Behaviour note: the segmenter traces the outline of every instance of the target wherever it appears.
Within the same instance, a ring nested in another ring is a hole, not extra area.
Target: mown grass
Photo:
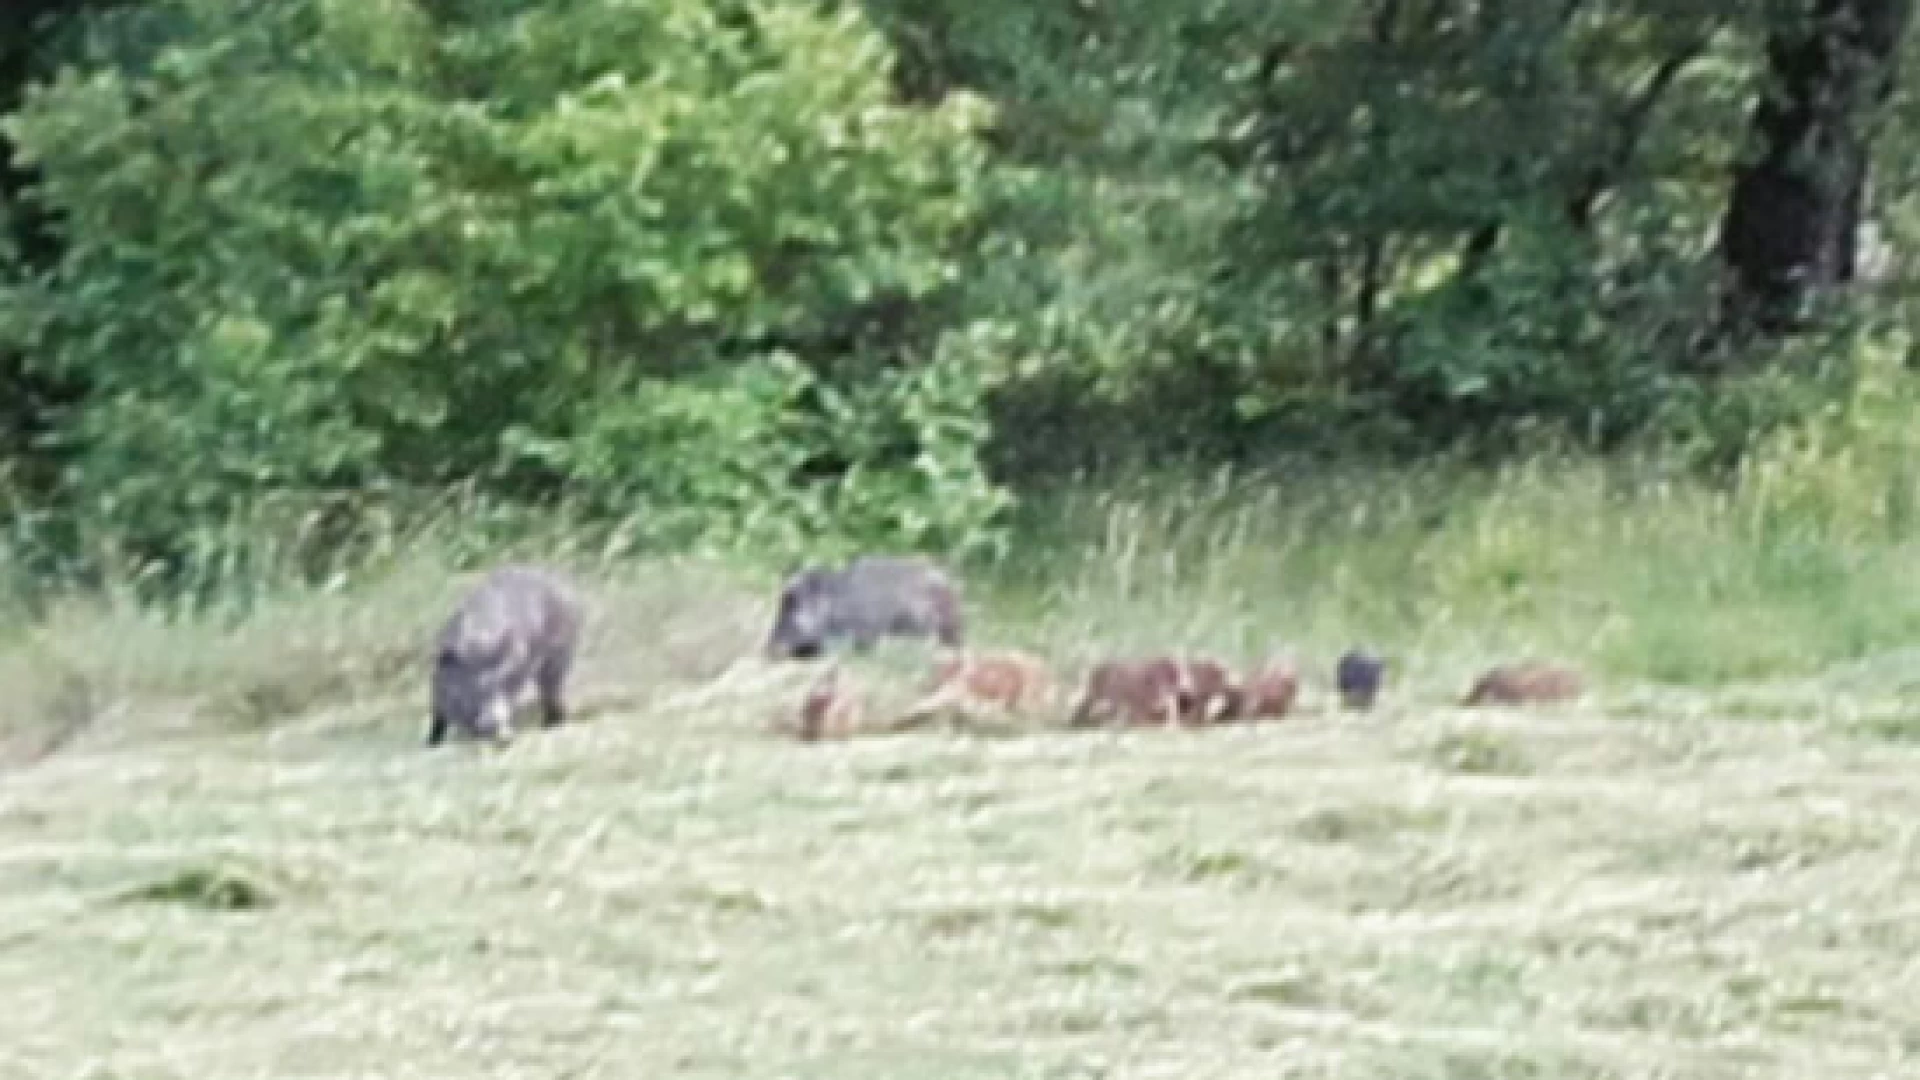
[[[424,640],[466,578],[423,546],[345,591],[288,590],[229,622],[101,603],[66,605],[4,653],[14,760],[0,779],[0,981],[16,990],[0,1021],[0,1075],[97,1077],[630,1076],[1863,1077],[1906,1074],[1920,1055],[1920,921],[1920,797],[1912,551],[1894,530],[1786,529],[1742,495],[1628,483],[1598,467],[1559,464],[1487,478],[1354,475],[1072,496],[1035,511],[1011,565],[969,573],[976,639],[1041,648],[1071,675],[1100,651],[1176,645],[1247,659],[1284,647],[1307,662],[1303,710],[1281,725],[1200,733],[1068,734],[983,739],[933,732],[806,746],[766,732],[806,675],[747,662],[769,617],[771,576],[699,563],[571,563],[593,599],[577,726],[528,736],[508,752],[421,749]],[[1448,707],[1480,663],[1520,653],[1566,657],[1594,671],[1597,694],[1573,707],[1470,713]],[[1361,640],[1397,661],[1384,708],[1361,716],[1331,710],[1326,685],[1333,653]]]

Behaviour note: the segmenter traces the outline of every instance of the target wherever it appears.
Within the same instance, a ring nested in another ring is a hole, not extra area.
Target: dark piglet
[[[774,659],[810,659],[846,642],[863,652],[883,637],[932,638],[951,648],[964,644],[964,618],[959,590],[947,573],[929,559],[903,556],[872,555],[859,557],[841,569],[813,567],[796,574],[785,584],[765,652]]]
[[[1385,664],[1384,659],[1358,648],[1349,650],[1339,658],[1336,669],[1336,689],[1343,704],[1348,708],[1364,710],[1373,706],[1384,680]]]
[[[550,571],[522,564],[497,568],[466,595],[439,633],[430,687],[431,717],[427,746],[438,746],[451,734],[458,733],[503,744],[513,739],[512,715],[531,685],[542,709],[544,727],[555,727],[566,720],[565,684],[575,656],[582,621],[579,603],[566,582]]]

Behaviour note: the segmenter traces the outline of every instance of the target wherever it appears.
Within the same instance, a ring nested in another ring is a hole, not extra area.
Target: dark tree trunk
[[[1386,266],[1385,249],[1389,233],[1370,228],[1360,242],[1360,264],[1357,270],[1353,333],[1349,343],[1349,379],[1358,385],[1387,386],[1393,381],[1387,370],[1390,365],[1376,341],[1376,320]],[[1401,0],[1381,0],[1372,20],[1370,41],[1384,52],[1394,46],[1402,9]],[[1375,123],[1368,135],[1376,159],[1382,158],[1391,134],[1383,121]]]
[[[83,397],[85,388],[70,380],[53,377],[35,368],[30,357],[15,349],[0,348],[0,466],[9,470],[4,479],[38,493],[57,483],[57,467],[36,444],[54,425],[56,413]],[[11,113],[20,105],[31,80],[53,68],[48,46],[63,21],[134,0],[0,0],[0,112]],[[5,210],[5,226],[12,231],[7,239],[29,272],[51,269],[62,253],[56,223],[41,207],[23,198],[37,177],[15,159],[11,142],[0,136],[0,208]]]
[[[59,0],[8,0],[0,5],[0,111],[12,112],[22,101],[28,82],[45,63],[40,55],[52,17],[76,13],[84,4]],[[33,264],[44,265],[57,255],[48,224],[31,206],[22,205],[20,196],[33,180],[29,172],[14,161],[11,143],[0,137],[0,203],[8,207],[15,245]]]
[[[1339,352],[1341,341],[1340,319],[1342,298],[1343,272],[1340,256],[1337,252],[1330,252],[1320,260],[1317,274],[1322,299],[1326,313],[1322,323],[1321,342],[1325,355],[1332,356]]]
[[[1384,376],[1375,369],[1381,358],[1376,323],[1386,259],[1384,238],[1371,237],[1363,245],[1355,302],[1354,332],[1351,343],[1351,362],[1356,371],[1366,374],[1374,383],[1385,382]]]
[[[1807,299],[1848,278],[1869,154],[1871,114],[1892,89],[1898,47],[1911,12],[1911,0],[1810,0],[1810,11],[1790,24],[1776,27],[1768,43],[1769,84],[1751,116],[1756,157],[1737,168],[1719,242],[1729,279],[1725,320],[1730,330],[1779,335],[1797,327]]]

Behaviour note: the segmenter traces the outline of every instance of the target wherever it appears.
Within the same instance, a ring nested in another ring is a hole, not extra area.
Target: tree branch
[[[1576,230],[1587,232],[1599,199],[1618,182],[1635,155],[1648,127],[1653,111],[1682,71],[1705,51],[1708,39],[1702,36],[1689,39],[1658,65],[1641,90],[1615,120],[1610,129],[1610,144],[1599,161],[1589,167],[1577,191],[1567,204],[1566,217]]]

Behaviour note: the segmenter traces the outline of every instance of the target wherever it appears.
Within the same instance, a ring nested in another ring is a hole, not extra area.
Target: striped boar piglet
[[[1488,670],[1478,678],[1461,701],[1462,706],[1549,704],[1570,701],[1584,694],[1583,680],[1577,672],[1565,666],[1542,662],[1527,662],[1497,666]]]
[[[1186,669],[1177,659],[1163,656],[1141,659],[1106,661],[1096,665],[1089,673],[1082,693],[1070,716],[1069,725],[1076,728],[1097,727],[1116,721],[1126,726],[1172,726],[1179,721],[1188,692]]]
[[[1299,688],[1299,673],[1297,664],[1289,658],[1274,657],[1254,671],[1241,682],[1241,707],[1238,717],[1250,720],[1282,718],[1290,711],[1297,697]]]

